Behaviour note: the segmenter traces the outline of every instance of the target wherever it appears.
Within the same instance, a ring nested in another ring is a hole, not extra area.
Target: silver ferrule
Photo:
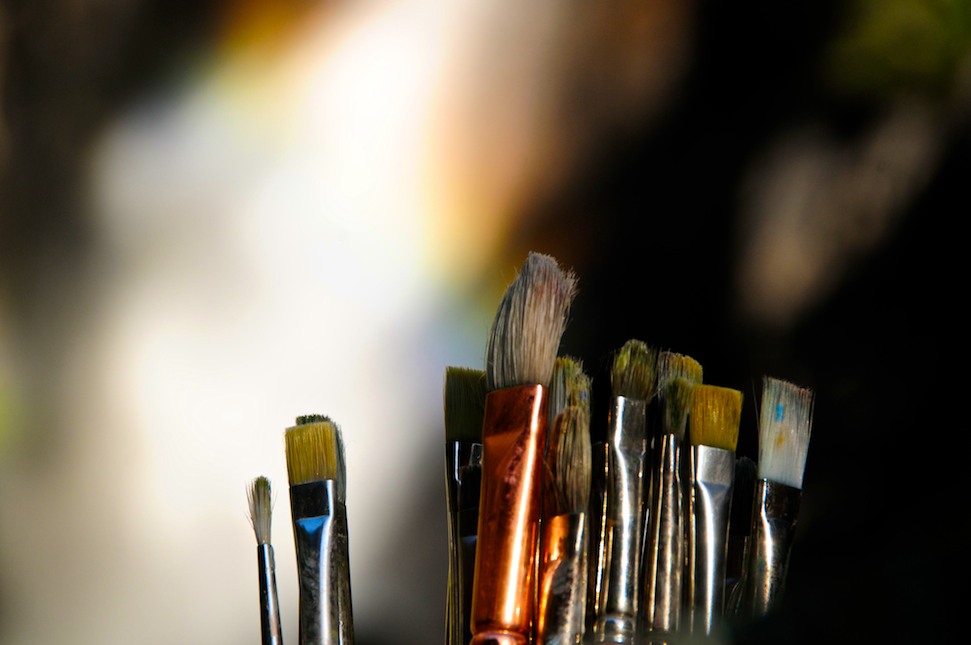
[[[348,537],[346,508],[338,496],[334,479],[291,486],[290,491],[299,585],[299,645],[353,645],[354,638],[348,551]]]
[[[283,645],[280,611],[275,573],[275,565],[274,550],[271,544],[258,544],[257,550],[261,620],[262,645]]]
[[[778,601],[784,590],[790,554],[795,532],[802,490],[794,487],[763,479],[757,483],[753,511],[753,521],[744,572],[740,581],[738,614],[742,617],[757,617],[768,613]]]
[[[680,474],[680,457],[681,443],[675,435],[667,433],[659,437],[659,470],[654,479],[653,506],[644,564],[645,570],[641,612],[643,627],[650,637],[650,642],[664,642],[678,632],[680,628],[684,541],[683,496]]]
[[[704,445],[694,445],[688,451],[687,522],[687,548],[685,556],[685,623],[691,633],[711,635],[724,615],[728,534],[734,478],[735,452]]]
[[[446,493],[448,524],[448,576],[446,606],[446,645],[467,645],[472,636],[471,629],[471,604],[477,534],[478,514],[481,474],[482,443],[450,441],[446,445]]]
[[[585,631],[586,595],[588,568],[588,538],[587,517],[584,512],[557,516],[543,522],[542,546],[543,558],[541,562],[539,607],[536,638],[537,645],[581,645]]]
[[[585,614],[585,632],[592,635],[600,607],[605,586],[605,576],[609,550],[609,533],[607,529],[607,497],[606,490],[608,455],[609,447],[606,441],[593,443],[591,454],[591,490],[588,517],[588,524],[591,537],[588,549],[588,587]]]
[[[607,448],[605,529],[607,550],[605,560],[604,583],[594,629],[594,641],[604,643],[631,643],[636,635],[639,592],[642,526],[645,494],[644,488],[647,442],[646,415],[647,401],[613,396],[611,403]]]

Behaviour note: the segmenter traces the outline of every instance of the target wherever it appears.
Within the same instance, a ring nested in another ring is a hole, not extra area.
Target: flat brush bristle
[[[662,398],[663,406],[663,425],[665,434],[674,434],[678,439],[683,440],[686,430],[686,423],[690,408],[694,384],[681,377],[675,377],[668,380],[664,389]]]
[[[689,417],[689,439],[692,445],[704,445],[734,452],[737,446],[743,396],[741,391],[735,389],[706,384],[696,384],[693,389],[691,407]]]
[[[801,489],[810,438],[814,396],[812,390],[773,377],[764,377],[759,425],[759,478]]]
[[[318,415],[307,415],[297,418],[297,424],[285,430],[286,456],[289,482],[291,486],[304,483],[328,480],[337,480],[339,484],[343,483],[344,468],[343,450],[341,445],[339,428],[329,417]]]
[[[444,408],[446,441],[461,441],[477,443],[482,442],[482,428],[486,391],[485,370],[464,367],[448,366],[446,370],[444,392]]]
[[[667,382],[674,378],[683,378],[691,384],[698,384],[703,382],[703,368],[697,360],[687,355],[666,350],[659,353],[657,360],[657,387],[659,396],[664,398]]]
[[[622,397],[639,400],[650,400],[653,396],[656,383],[656,367],[658,355],[657,351],[642,341],[635,339],[630,339],[617,352],[612,363],[611,374],[611,386],[613,396]]]
[[[576,294],[577,281],[574,273],[561,268],[552,256],[530,252],[520,272],[504,293],[491,328],[486,357],[487,387],[489,391],[521,385],[536,384],[548,386],[571,304]]]
[[[269,544],[271,536],[271,515],[272,509],[271,486],[269,480],[264,476],[259,476],[252,480],[247,491],[250,521],[253,527],[258,545]]]

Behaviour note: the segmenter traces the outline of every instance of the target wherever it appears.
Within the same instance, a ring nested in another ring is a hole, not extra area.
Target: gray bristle
[[[759,478],[773,481],[801,489],[810,439],[814,399],[814,394],[811,389],[798,386],[787,381],[770,377],[764,377],[759,422]]]
[[[586,510],[589,500],[592,475],[590,428],[590,394],[591,378],[584,372],[580,363],[568,356],[557,362],[559,369],[555,371],[554,381],[563,380],[563,399],[565,403],[551,424],[547,443],[546,460],[553,495],[548,496],[551,514],[575,513]]]
[[[612,395],[616,396],[640,400],[650,400],[653,396],[656,383],[656,367],[658,352],[642,341],[635,339],[631,339],[626,342],[615,355],[611,370],[611,379]]]
[[[451,366],[446,368],[444,392],[444,408],[446,440],[480,443],[482,439],[482,427],[486,393],[485,371],[471,368]]]
[[[252,480],[247,490],[247,494],[249,510],[249,516],[258,545],[269,544],[271,536],[271,523],[272,503],[271,486],[269,480],[264,476],[259,476]]]
[[[487,387],[489,391],[521,385],[537,384],[549,386],[561,338],[566,326],[570,307],[577,291],[577,281],[574,272],[562,269],[553,257],[530,251],[521,270],[503,295],[490,331],[486,356]]]
[[[682,377],[673,377],[668,380],[662,394],[662,399],[664,418],[664,433],[673,434],[679,439],[684,440],[687,424],[687,420],[692,400],[693,383]]]
[[[549,418],[551,423],[560,412],[569,405],[589,405],[589,401],[585,400],[589,397],[590,379],[584,371],[582,361],[572,356],[561,356],[556,358],[550,386],[549,409]]]
[[[674,378],[682,378],[692,384],[703,383],[703,370],[701,364],[693,358],[685,354],[665,350],[658,353],[656,370],[657,376],[656,385],[659,398],[663,398],[667,389],[667,382]]]

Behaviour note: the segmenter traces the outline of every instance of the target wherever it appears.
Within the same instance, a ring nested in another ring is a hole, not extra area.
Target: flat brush
[[[271,543],[271,524],[272,498],[270,481],[263,475],[252,480],[247,490],[247,494],[250,520],[257,540],[257,551],[262,645],[283,645],[281,619],[276,582],[274,549]]]
[[[611,369],[611,398],[609,412],[605,476],[605,512],[597,542],[599,552],[603,553],[602,572],[597,572],[598,588],[594,590],[598,601],[593,632],[593,643],[631,643],[636,636],[640,587],[640,568],[643,545],[646,471],[651,467],[647,460],[647,407],[655,392],[657,352],[642,341],[631,339],[615,354]]]
[[[813,390],[776,378],[764,377],[759,419],[759,459],[751,530],[742,578],[740,582],[737,616],[742,619],[760,617],[771,611],[783,594],[802,493],[803,478],[810,439],[814,399]]]
[[[589,400],[590,378],[583,372],[581,363],[571,357],[557,358],[553,381],[551,403],[551,421],[546,450],[546,480],[543,491],[544,505],[541,526],[539,569],[539,594],[536,645],[579,645],[583,640],[589,534],[587,518],[591,477],[590,465],[591,449],[589,430],[590,405]]]
[[[285,431],[286,455],[299,587],[299,645],[353,645],[354,637],[348,550],[348,531],[346,509],[346,470],[343,445],[340,428],[328,417],[321,415],[305,415],[297,418],[296,424]]]
[[[674,377],[666,380],[661,400],[663,416],[663,430],[659,443],[659,469],[653,482],[654,488],[653,500],[655,505],[650,515],[645,564],[645,579],[643,591],[642,620],[648,643],[670,643],[679,633],[681,617],[684,539],[683,494],[680,472],[681,445],[684,440],[694,384],[681,377]]]
[[[446,495],[448,519],[448,579],[446,605],[446,645],[468,645],[471,635],[471,605],[481,485],[482,427],[486,391],[485,372],[477,369],[450,366],[446,368],[444,391],[444,417],[446,448]]]
[[[546,442],[549,387],[561,337],[576,290],[576,276],[560,268],[553,257],[531,252],[517,276],[504,293],[491,328],[486,357],[487,394],[484,414],[481,494],[472,604],[472,645],[527,645],[535,628],[536,578],[539,522],[542,499],[543,457]]]
[[[687,536],[685,590],[686,625],[691,633],[709,635],[719,626],[725,610],[727,548],[736,459],[735,454],[739,433],[742,399],[742,392],[730,388],[697,383],[693,390],[688,433],[689,439],[687,497]]]

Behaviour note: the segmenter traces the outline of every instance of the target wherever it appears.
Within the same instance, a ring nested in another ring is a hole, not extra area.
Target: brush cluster
[[[547,256],[532,252],[502,298],[490,334],[484,369],[448,367],[445,382],[446,473],[449,520],[449,559],[446,645],[540,645],[550,643],[669,643],[688,636],[702,638],[770,611],[782,595],[810,436],[813,391],[770,376],[763,377],[758,427],[759,461],[736,456],[743,400],[739,389],[704,383],[701,363],[688,355],[658,350],[634,338],[615,351],[610,374],[612,399],[605,441],[591,442],[590,378],[579,359],[560,353],[560,341],[576,289],[576,277]],[[757,467],[752,487],[735,487],[736,473],[751,465]],[[739,516],[739,506],[752,510]]]

